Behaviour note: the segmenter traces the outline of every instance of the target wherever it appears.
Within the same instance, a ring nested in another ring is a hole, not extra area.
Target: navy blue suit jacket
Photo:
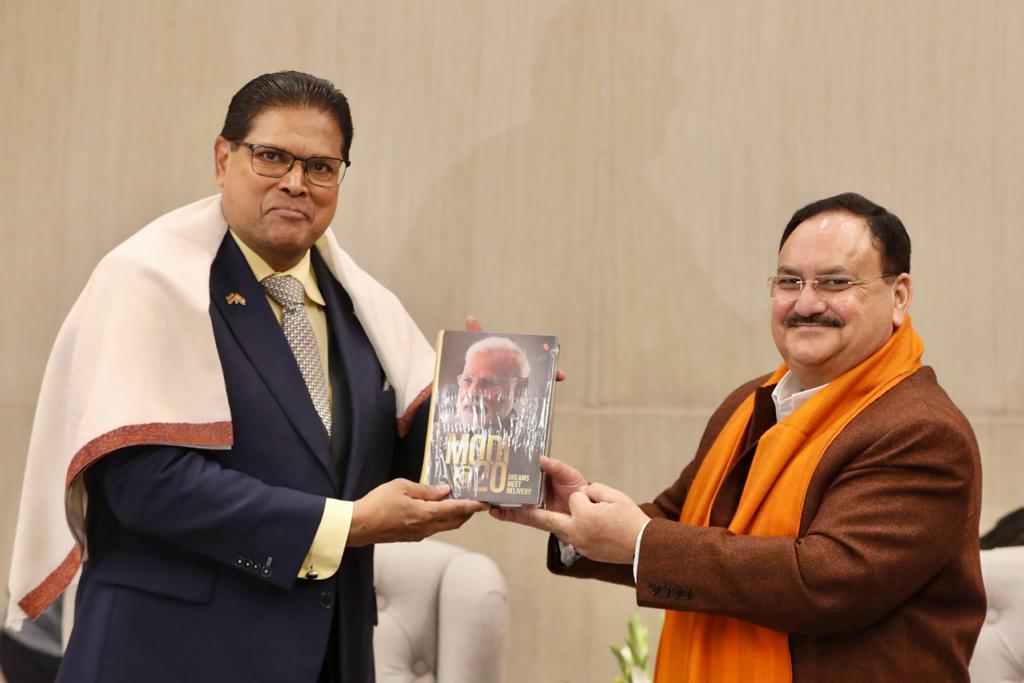
[[[329,439],[316,413],[283,333],[248,265],[231,236],[226,236],[211,269],[211,318],[232,414],[234,443],[230,451],[199,451],[177,446],[144,446],[111,453],[85,473],[90,499],[87,519],[88,553],[79,590],[76,623],[58,681],[82,682],[215,683],[240,680],[249,683],[316,682],[334,619],[340,636],[340,669],[344,683],[373,681],[372,634],[376,620],[372,546],[346,549],[338,572],[328,580],[312,581],[296,578],[320,521],[326,496],[354,501],[381,483],[398,476],[418,478],[427,421],[423,409],[405,439],[398,438],[394,393],[344,291],[313,249],[313,266],[326,303],[330,342],[330,370],[334,400],[334,436]],[[247,305],[227,304],[226,294],[241,293]],[[171,385],[153,391],[175,391]]]

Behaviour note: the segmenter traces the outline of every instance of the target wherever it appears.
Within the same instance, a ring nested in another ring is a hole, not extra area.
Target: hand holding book
[[[417,541],[439,532],[458,528],[475,513],[487,508],[482,502],[467,500],[446,500],[450,487],[419,484],[405,479],[395,479],[380,485],[353,503],[352,519],[347,541],[347,546],[354,547],[383,542],[406,541]]]
[[[562,461],[548,457],[541,457],[541,470],[547,475],[546,480],[547,487],[546,510],[567,514],[570,512],[569,499],[573,492],[583,492],[589,483],[579,471]]]
[[[626,564],[632,564],[638,533],[650,519],[633,500],[622,492],[600,483],[587,484],[582,474],[559,460],[545,457],[540,460],[541,469],[548,477],[551,498],[548,502],[548,508],[492,509],[490,514],[496,519],[519,523],[552,533],[560,540],[573,546],[583,556],[596,561]]]

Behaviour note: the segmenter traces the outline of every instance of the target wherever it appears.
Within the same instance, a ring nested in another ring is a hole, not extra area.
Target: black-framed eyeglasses
[[[334,188],[340,185],[351,162],[345,159],[329,157],[320,157],[300,158],[289,152],[271,146],[240,141],[230,141],[235,145],[245,146],[251,150],[251,164],[253,172],[264,177],[281,178],[290,172],[295,162],[298,161],[302,163],[305,175],[312,184],[322,187]]]
[[[805,285],[810,284],[813,290],[822,298],[829,299],[840,295],[858,286],[862,286],[874,281],[895,276],[900,273],[884,273],[877,276],[860,279],[842,275],[824,275],[805,280],[793,275],[777,275],[768,278],[770,297],[775,300],[784,301],[794,300],[799,297]]]

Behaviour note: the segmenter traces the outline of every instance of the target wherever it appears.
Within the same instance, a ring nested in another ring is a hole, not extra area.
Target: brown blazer
[[[697,527],[678,523],[683,501],[705,454],[732,412],[766,377],[756,379],[735,390],[711,416],[693,461],[683,469],[677,481],[642,509],[653,518],[643,534],[638,562],[637,603],[642,606],[729,615],[788,633],[795,682],[934,681],[969,681],[968,663],[986,612],[979,557],[980,464],[977,443],[969,423],[938,384],[933,369],[924,366],[871,405],[845,428],[824,454],[809,486],[797,537],[759,537],[735,535],[723,528],[735,511],[755,442],[775,418],[769,388],[758,391],[746,453],[728,478],[712,509],[712,527]],[[584,558],[565,569],[552,538],[547,566],[556,573],[633,585],[631,566],[593,563]]]

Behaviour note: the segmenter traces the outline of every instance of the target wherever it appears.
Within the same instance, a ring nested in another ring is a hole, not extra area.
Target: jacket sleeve
[[[175,446],[145,446],[125,449],[110,454],[90,468],[90,485],[102,487],[101,494],[115,519],[130,531],[164,540],[283,588],[291,587],[310,548],[324,512],[325,498],[293,489],[271,486],[247,474],[226,468],[199,452]]]
[[[851,458],[829,484],[804,533],[796,537],[761,537],[734,535],[724,528],[685,525],[669,519],[655,519],[648,526],[641,542],[636,598],[641,606],[705,612],[739,618],[784,632],[804,634],[855,632],[885,616],[928,582],[961,551],[971,524],[977,522],[977,446],[969,429],[946,421],[919,422],[895,415],[883,430],[873,428],[874,441],[850,439],[844,446]]]
[[[706,454],[717,435],[739,403],[766,378],[760,377],[739,387],[730,394],[712,415],[707,424],[698,447],[696,457],[686,465],[674,483],[657,496],[653,502],[641,504],[641,509],[653,520],[662,520],[674,523],[678,521],[689,488]],[[559,545],[556,538],[551,534],[548,545],[547,566],[552,573],[579,578],[591,578],[631,586],[635,585],[631,565],[599,563],[582,556],[568,568],[561,562]],[[652,522],[643,533],[645,540],[654,522]]]

